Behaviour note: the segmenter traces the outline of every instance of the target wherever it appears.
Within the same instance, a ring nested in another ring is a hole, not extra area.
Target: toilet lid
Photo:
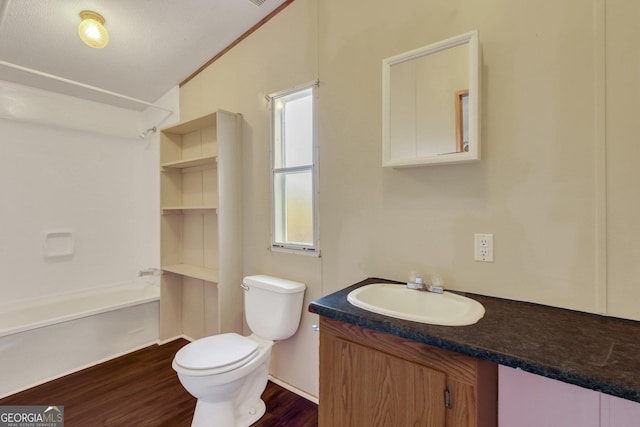
[[[258,343],[246,337],[233,333],[225,333],[227,334],[216,335],[197,340],[180,349],[176,354],[175,358],[175,362],[179,365],[187,369],[196,370],[214,369],[220,373],[234,369],[245,364],[256,356],[259,350]]]

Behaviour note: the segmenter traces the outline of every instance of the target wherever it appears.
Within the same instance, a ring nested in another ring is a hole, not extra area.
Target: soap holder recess
[[[45,258],[61,257],[73,255],[75,243],[73,233],[73,231],[67,230],[56,230],[52,231],[47,231],[44,233],[43,246],[43,254]]]

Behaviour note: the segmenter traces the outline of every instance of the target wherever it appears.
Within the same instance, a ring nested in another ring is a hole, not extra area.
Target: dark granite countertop
[[[346,298],[350,291],[366,284],[382,282],[397,283],[389,280],[370,278],[342,290],[315,300],[309,305],[309,311],[328,318],[391,334],[474,357],[576,385],[640,403],[640,322],[598,315],[530,303],[459,292],[454,292],[473,298],[482,304],[486,311],[484,317],[475,325],[450,327],[425,324],[397,319],[370,312],[351,305]]]

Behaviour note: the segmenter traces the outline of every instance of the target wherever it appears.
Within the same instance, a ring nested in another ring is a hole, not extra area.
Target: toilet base
[[[248,413],[237,417],[235,427],[248,427],[256,422],[265,414],[266,410],[266,405],[263,400],[260,399],[252,408]]]
[[[266,413],[266,405],[261,399],[245,414],[234,414],[232,402],[226,402],[212,403],[199,400],[197,402],[191,427],[210,427],[214,426],[227,427],[249,427],[260,419]]]

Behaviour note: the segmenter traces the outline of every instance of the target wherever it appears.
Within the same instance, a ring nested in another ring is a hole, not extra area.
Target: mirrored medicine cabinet
[[[386,167],[403,167],[470,162],[480,160],[480,121],[479,116],[480,94],[480,54],[478,32],[473,31],[394,56],[383,60],[383,151],[382,165]]]

